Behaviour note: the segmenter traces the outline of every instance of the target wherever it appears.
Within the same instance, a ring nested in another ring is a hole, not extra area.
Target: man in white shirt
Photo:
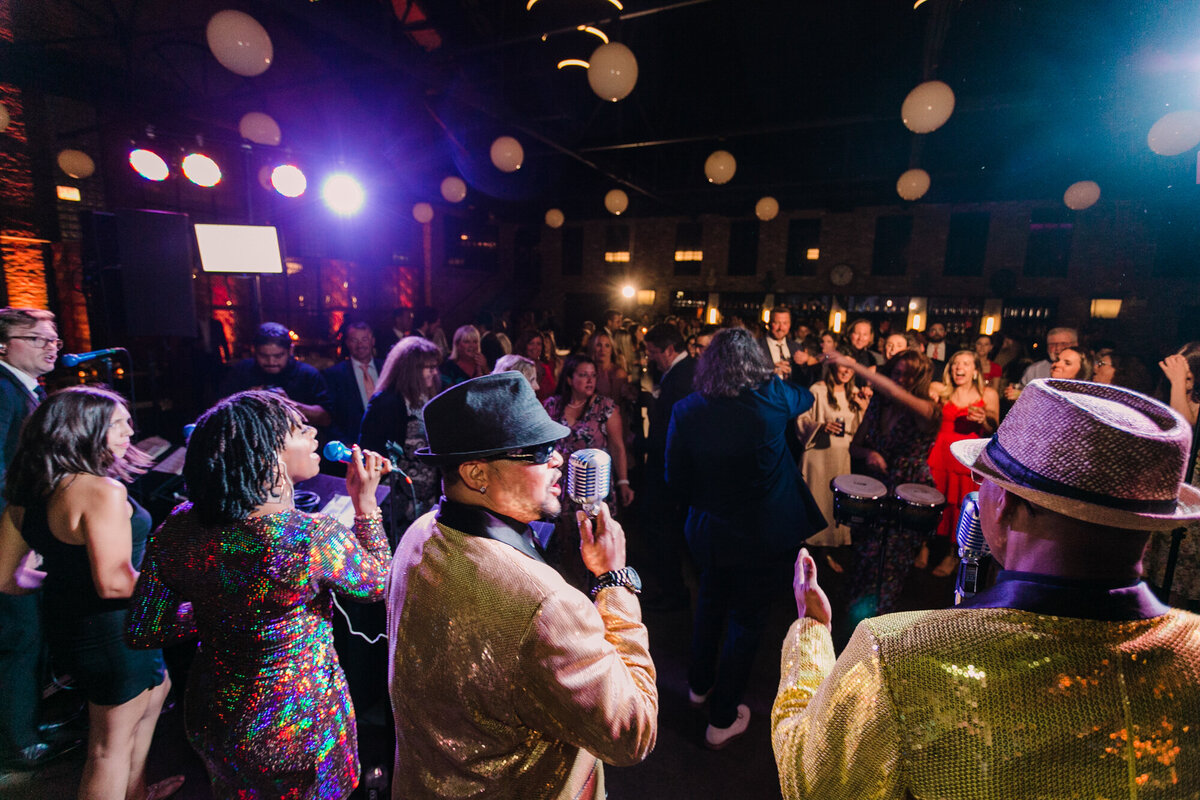
[[[1078,334],[1075,328],[1061,327],[1052,328],[1047,334],[1046,349],[1046,358],[1030,365],[1023,373],[1020,384],[1008,386],[1005,390],[1005,397],[1010,400],[1015,400],[1020,394],[1023,388],[1036,379],[1049,378],[1053,364],[1063,349],[1078,346]]]
[[[926,332],[927,343],[926,348],[926,354],[932,363],[934,380],[941,380],[946,363],[950,354],[946,340],[946,329],[943,323],[938,322],[931,324]]]
[[[332,401],[330,434],[331,438],[350,444],[358,441],[360,424],[367,404],[374,393],[382,368],[382,360],[374,357],[375,338],[369,324],[364,321],[354,321],[346,326],[343,336],[343,348],[349,357],[324,371],[324,376],[333,397]]]

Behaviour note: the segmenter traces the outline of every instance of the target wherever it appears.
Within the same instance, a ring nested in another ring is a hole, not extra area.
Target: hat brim
[[[1180,483],[1176,508],[1172,514],[1154,514],[1125,511],[1033,489],[1016,482],[999,468],[987,455],[986,448],[991,438],[978,439],[966,439],[951,443],[951,452],[963,466],[1003,488],[1037,505],[1069,517],[1109,527],[1142,530],[1159,530],[1173,528],[1191,521],[1200,520],[1200,490],[1186,483]]]
[[[413,454],[418,459],[425,463],[440,465],[458,464],[497,455],[511,451],[515,449],[536,447],[560,441],[571,433],[569,428],[558,423],[550,422],[561,429],[561,433],[545,440],[528,444],[501,448],[475,451],[451,453],[432,453],[428,446],[416,449]]]

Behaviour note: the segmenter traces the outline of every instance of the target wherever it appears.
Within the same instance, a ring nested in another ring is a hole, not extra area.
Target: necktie
[[[366,395],[369,399],[374,393],[374,381],[370,374],[369,363],[359,364],[363,378],[363,383]]]
[[[40,385],[37,385],[33,393],[38,402],[43,402],[47,398],[47,394],[44,388]]]

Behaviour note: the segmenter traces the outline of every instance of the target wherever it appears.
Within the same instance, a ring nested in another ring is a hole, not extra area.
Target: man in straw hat
[[[893,614],[864,620],[836,663],[828,631],[830,609],[811,558],[802,550],[794,584],[800,616],[784,643],[781,683],[773,711],[773,742],[785,797],[840,798],[1197,798],[1200,791],[1200,616],[1163,606],[1140,580],[1142,554],[1150,532],[1200,518],[1200,492],[1182,481],[1192,433],[1181,416],[1161,403],[1119,387],[1063,380],[1039,380],[1028,385],[991,440],[968,440],[952,444],[953,453],[980,479],[979,510],[983,534],[1002,569],[995,585],[954,608]]]
[[[596,579],[592,599],[572,587],[546,562],[532,526],[561,512],[558,484],[564,460],[553,446],[570,431],[548,417],[524,376],[502,371],[458,384],[429,401],[423,413],[429,445],[416,455],[442,467],[444,495],[438,507],[412,523],[397,548],[389,578],[388,619],[391,694],[398,740],[392,798],[604,798],[602,763],[633,765],[648,756],[656,740],[658,699],[654,669],[637,597],[641,582],[625,562],[625,535],[603,504],[594,522],[580,514],[581,557]]]

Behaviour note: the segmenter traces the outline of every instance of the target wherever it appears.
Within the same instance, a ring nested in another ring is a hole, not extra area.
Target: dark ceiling
[[[774,194],[785,208],[832,208],[896,202],[895,179],[910,166],[921,166],[933,176],[926,202],[1058,198],[1073,180],[1096,179],[1107,197],[1147,202],[1195,187],[1195,154],[1163,159],[1147,150],[1145,133],[1166,111],[1200,107],[1200,5],[1195,2],[928,0],[914,10],[911,0],[737,0],[627,1],[620,12],[609,0],[540,0],[528,11],[525,0],[157,0],[18,0],[13,5],[14,41],[0,44],[0,74],[29,90],[94,104],[99,126],[133,137],[152,124],[159,133],[237,142],[236,122],[246,111],[263,110],[277,119],[296,158],[366,168],[399,198],[437,200],[441,178],[456,171],[472,186],[471,202],[505,216],[534,216],[555,205],[574,218],[603,216],[603,193],[624,184],[633,216],[714,213],[749,217],[759,196]],[[203,30],[210,15],[228,6],[250,13],[269,31],[275,62],[262,76],[244,79],[223,69],[208,51]],[[576,27],[587,22],[636,53],[640,75],[633,93],[616,104],[597,99],[579,68],[555,69],[559,58],[587,58],[600,40]],[[908,90],[927,77],[945,81],[956,91],[957,108],[946,126],[917,137],[902,126],[898,109]],[[488,144],[499,134],[514,134],[525,146],[525,167],[510,176],[488,162]],[[702,169],[706,155],[725,148],[738,158],[737,175],[724,187],[707,184]],[[60,130],[58,147],[71,146],[74,132]]]

